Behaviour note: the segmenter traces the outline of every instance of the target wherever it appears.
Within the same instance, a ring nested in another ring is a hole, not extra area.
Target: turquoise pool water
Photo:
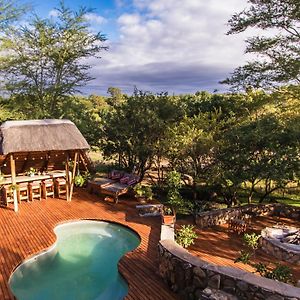
[[[121,225],[99,221],[92,221],[84,220],[63,224],[56,227],[54,231],[57,236],[57,242],[48,251],[40,253],[20,265],[14,272],[9,281],[10,288],[18,300],[113,300],[123,299],[128,292],[128,288],[127,284],[118,271],[117,266],[119,259],[126,253],[134,249],[139,245],[140,241],[139,237],[132,231]]]

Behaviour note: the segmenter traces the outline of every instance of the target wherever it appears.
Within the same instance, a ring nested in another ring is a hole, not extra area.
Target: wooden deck
[[[120,201],[116,206],[99,201],[99,197],[89,194],[83,190],[79,190],[74,193],[72,202],[67,202],[60,199],[50,199],[29,203],[21,202],[19,213],[15,214],[12,208],[0,208],[0,299],[14,299],[9,290],[8,283],[8,279],[12,271],[23,259],[52,245],[56,239],[53,229],[57,224],[67,220],[86,219],[97,219],[114,221],[125,224],[138,232],[141,237],[141,245],[135,250],[125,255],[121,260],[119,264],[119,269],[129,284],[129,292],[126,299],[131,300],[166,300],[179,299],[168,288],[157,274],[158,265],[157,260],[157,244],[159,240],[160,232],[160,219],[156,217],[146,218],[139,217],[135,208],[136,203],[129,200]]]
[[[235,263],[234,261],[240,254],[241,250],[249,251],[242,240],[243,234],[239,235],[229,230],[227,225],[221,225],[203,229],[196,228],[198,237],[194,245],[191,245],[188,250],[193,254],[204,260],[217,265],[228,266],[244,270],[250,272],[255,272],[255,270],[252,266],[241,263]],[[250,233],[254,232],[259,234],[263,228],[273,226],[277,224],[284,224],[290,226],[300,227],[300,221],[295,221],[288,219],[264,216],[255,218],[251,224],[251,228],[247,230]],[[273,268],[277,266],[274,264],[279,262],[284,265],[288,266],[291,270],[295,281],[300,280],[300,267],[285,261],[280,261],[275,257],[266,253],[260,248],[251,259],[251,262],[256,263],[262,262]],[[192,220],[179,220],[177,226],[181,224],[187,224]]]

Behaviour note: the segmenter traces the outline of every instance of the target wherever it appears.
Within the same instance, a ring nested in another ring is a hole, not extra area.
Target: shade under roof
[[[74,123],[68,120],[46,119],[42,120],[7,121],[0,126],[0,154],[5,155],[10,153],[23,152],[54,151],[81,150],[86,150],[90,148],[89,145]]]

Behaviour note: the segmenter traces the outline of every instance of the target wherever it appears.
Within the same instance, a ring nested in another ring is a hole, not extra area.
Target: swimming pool
[[[17,267],[11,276],[9,282],[10,288],[18,300],[111,300],[123,299],[128,292],[128,285],[119,273],[117,266],[119,259],[126,253],[136,248],[140,242],[138,235],[131,230],[119,224],[97,221],[83,220],[66,223],[59,225],[54,229],[57,239],[56,243],[46,251],[40,253],[27,260]]]

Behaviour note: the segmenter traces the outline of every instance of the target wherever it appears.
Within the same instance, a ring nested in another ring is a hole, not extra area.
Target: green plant
[[[254,250],[258,249],[259,245],[259,243],[260,235],[258,235],[255,233],[250,234],[246,233],[245,233],[243,237],[243,239],[246,245],[253,250]]]
[[[74,182],[75,186],[80,187],[82,187],[85,183],[84,177],[83,176],[79,174],[80,175],[76,175],[74,179]]]
[[[86,171],[82,174],[79,173],[75,176],[74,181],[75,186],[79,187],[83,187],[87,182],[89,178],[90,180],[90,173]]]
[[[266,264],[265,264],[261,262],[258,263],[253,265],[253,266],[256,270],[256,272],[257,272],[262,276],[264,276],[268,271]]]
[[[28,171],[27,170],[26,175],[30,176],[35,175],[36,171],[36,169],[32,167],[30,167]]]
[[[241,262],[245,264],[249,264],[250,263],[250,259],[252,255],[252,254],[247,251],[242,251],[244,250],[240,251],[240,256],[237,258],[236,258],[234,262],[236,263]]]
[[[149,199],[147,200],[152,200],[153,196],[153,194],[151,186],[142,185],[141,182],[134,187],[135,194],[136,192],[137,197],[144,198]]]
[[[171,207],[165,206],[163,208],[163,214],[166,215],[170,215],[168,216],[174,215],[174,213]]]
[[[256,268],[256,271],[262,276],[271,279],[287,283],[288,281],[289,283],[292,279],[292,274],[290,269],[288,266],[282,265],[279,263],[277,263],[275,268],[273,270],[269,270],[267,267],[267,265],[260,262],[260,263],[252,265]]]
[[[182,185],[181,180],[181,174],[176,171],[172,171],[167,174],[167,178],[166,182],[168,189],[167,197],[167,201],[168,205],[172,207],[175,214],[178,210],[186,208],[186,204],[179,191]]]
[[[193,225],[182,225],[180,229],[177,231],[176,236],[176,242],[180,245],[185,248],[189,247],[192,244],[194,244],[194,240],[198,237],[195,231],[195,226]]]
[[[287,283],[287,282],[291,281],[292,277],[291,269],[288,266],[282,265],[278,263],[275,268],[271,271],[267,271],[264,276],[271,279]]]
[[[9,189],[12,191],[20,189],[19,188],[18,184],[11,184],[9,187]]]

